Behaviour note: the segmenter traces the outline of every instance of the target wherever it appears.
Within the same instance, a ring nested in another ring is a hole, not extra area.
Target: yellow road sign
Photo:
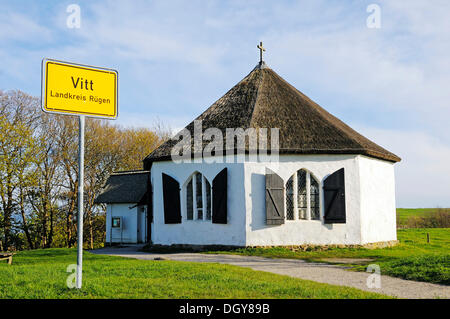
[[[54,113],[81,115],[104,118],[113,119],[117,118],[118,108],[118,75],[117,71],[110,69],[89,66],[59,61],[48,59],[44,59],[42,63],[42,94],[41,102],[43,111]]]

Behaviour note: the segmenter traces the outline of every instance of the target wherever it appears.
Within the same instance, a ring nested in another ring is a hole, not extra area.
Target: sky
[[[175,131],[185,126],[248,74],[259,61],[259,52],[256,46],[262,40],[266,49],[264,58],[269,67],[317,103],[365,136],[402,158],[395,166],[397,207],[450,207],[450,18],[450,0],[420,1],[416,0],[358,1],[319,0],[299,1],[210,1],[206,0],[172,1],[26,1],[0,0],[0,90],[18,89],[40,97],[42,58],[49,58],[116,69],[119,73],[119,116],[116,123],[126,126],[149,127],[160,121]],[[77,4],[80,8],[80,28],[69,28],[67,6]],[[378,28],[370,28],[374,11],[367,9],[372,3],[379,7]]]

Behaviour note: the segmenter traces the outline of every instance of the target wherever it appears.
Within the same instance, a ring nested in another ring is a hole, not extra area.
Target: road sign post
[[[76,288],[81,289],[82,285],[83,241],[84,188],[84,146],[85,116],[107,119],[116,119],[118,114],[118,74],[115,70],[47,59],[42,60],[42,76],[41,107],[44,112],[54,113],[68,115],[77,115],[79,119],[79,146],[78,153],[79,157],[78,186],[77,194],[78,198],[78,207],[77,226],[78,230],[77,257]]]
[[[78,164],[79,162],[78,195],[78,233],[77,256],[77,269],[76,284],[76,288],[81,289],[82,285],[82,270],[83,248],[83,228],[84,206],[84,143],[85,121],[85,116],[80,114],[79,119],[79,157]]]

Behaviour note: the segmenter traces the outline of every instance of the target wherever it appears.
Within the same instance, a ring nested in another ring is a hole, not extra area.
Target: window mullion
[[[311,205],[310,200],[311,196],[310,191],[310,184],[311,186],[310,179],[310,174],[308,170],[306,173],[306,195],[307,209],[306,214],[307,220],[311,220]]]

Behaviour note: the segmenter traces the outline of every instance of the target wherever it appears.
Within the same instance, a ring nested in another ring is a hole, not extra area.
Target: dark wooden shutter
[[[266,212],[266,225],[279,225],[284,224],[285,220],[284,215],[284,183],[280,176],[279,176],[274,172],[267,168],[266,167],[265,184]]]
[[[324,191],[324,199],[325,207],[324,218],[324,222],[329,224],[332,223],[346,223],[346,217],[345,194],[345,187],[344,168],[342,168],[327,177],[324,181],[323,189]]]
[[[162,175],[163,181],[163,192],[164,214],[165,224],[172,224],[181,223],[180,197],[180,187],[178,182],[173,178],[163,173]]]
[[[213,206],[212,219],[212,223],[227,224],[227,168],[224,168],[221,172],[217,174],[213,181],[212,192],[213,190]]]

